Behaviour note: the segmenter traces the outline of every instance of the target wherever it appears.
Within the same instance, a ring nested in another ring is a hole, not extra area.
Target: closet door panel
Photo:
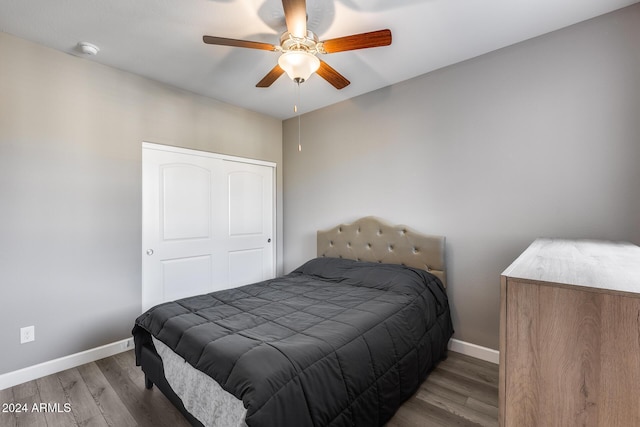
[[[264,264],[264,251],[261,247],[257,249],[251,249],[235,251],[230,251],[228,255],[229,265],[229,283],[230,287],[235,287],[264,280],[265,276],[263,269],[259,267]]]
[[[212,284],[212,257],[209,255],[178,259],[169,259],[161,261],[161,283],[163,299],[168,300],[180,299],[189,296],[210,292]]]
[[[265,188],[264,181],[262,174],[251,171],[236,171],[228,173],[229,215],[229,237],[235,237],[253,235],[259,235],[264,233],[264,223],[263,219],[265,214],[263,205]]]
[[[231,286],[238,286],[264,280],[274,276],[273,257],[273,169],[262,166],[236,162],[225,162],[225,169],[228,192],[228,203],[229,219],[227,247],[229,282]]]
[[[272,246],[274,189],[273,184],[274,168],[214,154],[144,143],[143,151],[143,212],[142,261],[143,267],[142,310],[166,301],[242,285],[274,277],[274,262]]]
[[[161,231],[163,240],[205,239],[211,238],[212,173],[209,169],[198,166],[185,164],[169,164],[160,167],[160,199],[159,203],[161,208],[160,215]]]

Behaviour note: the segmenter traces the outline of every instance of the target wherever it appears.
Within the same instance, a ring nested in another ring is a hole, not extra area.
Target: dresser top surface
[[[514,278],[563,284],[634,293],[640,293],[640,247],[630,243],[589,240],[537,239],[503,272],[503,276]]]

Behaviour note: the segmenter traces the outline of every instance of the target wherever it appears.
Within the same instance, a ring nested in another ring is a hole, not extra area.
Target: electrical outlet
[[[35,340],[35,327],[33,326],[28,326],[20,329],[20,340],[21,344],[27,343]]]

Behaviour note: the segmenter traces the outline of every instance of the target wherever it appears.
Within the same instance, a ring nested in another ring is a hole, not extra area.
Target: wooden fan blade
[[[307,33],[306,22],[307,18],[306,5],[306,0],[282,0],[286,24],[288,32],[295,37],[302,38],[306,37]]]
[[[276,65],[261,81],[256,84],[256,87],[260,87],[265,88],[270,86],[285,72],[280,66],[276,64]]]
[[[204,43],[209,44],[238,47],[272,51],[276,50],[276,47],[274,45],[267,43],[251,41],[242,40],[226,38],[210,36],[205,35],[203,38]]]
[[[342,89],[350,84],[350,81],[348,80],[325,62],[320,59],[320,66],[317,72],[318,75],[326,80],[338,90]]]
[[[348,36],[327,40],[321,43],[325,53],[332,53],[353,50],[391,45],[392,40],[391,30],[387,29],[364,33]]]

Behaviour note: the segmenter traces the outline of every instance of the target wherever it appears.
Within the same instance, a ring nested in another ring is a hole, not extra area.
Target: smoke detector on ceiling
[[[78,50],[83,54],[91,56],[97,55],[97,54],[100,50],[96,45],[86,42],[79,42],[77,45]]]

